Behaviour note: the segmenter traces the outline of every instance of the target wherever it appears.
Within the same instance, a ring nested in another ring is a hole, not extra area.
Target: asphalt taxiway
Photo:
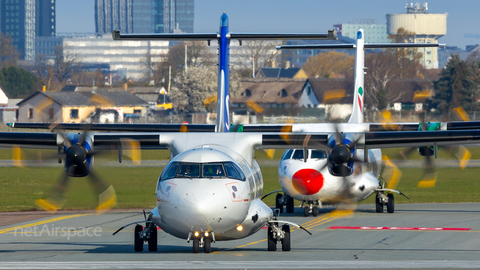
[[[188,269],[271,269],[398,268],[448,269],[453,268],[480,268],[480,203],[465,204],[414,204],[396,205],[395,214],[376,214],[373,205],[361,205],[353,212],[336,210],[332,208],[322,208],[318,217],[303,217],[303,211],[297,207],[295,214],[283,214],[280,218],[301,224],[310,231],[313,235],[297,229],[292,232],[292,251],[282,253],[280,242],[276,252],[268,252],[266,240],[267,231],[263,230],[245,239],[213,243],[211,254],[192,254],[192,244],[159,231],[157,252],[148,252],[145,245],[145,252],[137,253],[133,251],[133,225],[114,236],[111,234],[126,223],[144,219],[140,210],[116,211],[98,215],[92,212],[59,212],[54,215],[40,216],[27,212],[17,214],[23,218],[12,219],[0,228],[0,269]],[[6,213],[0,213],[0,219],[4,220]]]

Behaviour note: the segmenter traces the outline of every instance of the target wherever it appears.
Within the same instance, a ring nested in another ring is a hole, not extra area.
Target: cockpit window
[[[170,163],[164,170],[161,176],[161,181],[167,180],[175,177],[176,174],[180,163],[176,162],[172,162],[174,163]]]
[[[167,165],[163,171],[160,177],[160,181],[167,180],[173,178],[226,178],[237,179],[245,182],[245,176],[239,166],[233,162],[226,162],[204,163],[188,163],[172,162]]]
[[[230,178],[238,179],[239,180],[243,180],[239,173],[237,171],[233,166],[234,165],[230,164],[226,163],[225,166],[227,172],[227,176]]]
[[[289,149],[285,151],[281,159],[282,160],[290,159],[291,156],[293,151],[292,149]]]
[[[180,167],[176,176],[176,177],[180,177],[199,178],[200,176],[200,164],[196,164],[183,163]]]
[[[222,164],[220,163],[211,163],[207,164],[204,164],[203,167],[203,177],[209,178],[214,177],[225,177],[225,171]]]
[[[304,151],[302,150],[295,150],[295,152],[293,154],[292,159],[304,159]]]
[[[327,156],[327,154],[325,150],[312,150],[311,153],[311,159],[325,159]]]

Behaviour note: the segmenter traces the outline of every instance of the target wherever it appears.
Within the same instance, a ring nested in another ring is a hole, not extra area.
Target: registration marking
[[[355,227],[345,226],[332,226],[327,229],[336,230],[407,230],[428,231],[468,231],[472,229],[470,228],[450,228],[428,227],[386,227],[364,226],[359,226]]]

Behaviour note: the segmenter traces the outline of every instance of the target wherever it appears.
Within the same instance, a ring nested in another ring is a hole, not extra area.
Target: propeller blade
[[[428,188],[434,187],[438,174],[435,170],[433,164],[431,157],[432,156],[426,156],[425,171],[423,179],[418,183],[417,187]]]
[[[402,173],[396,165],[392,163],[388,157],[388,156],[384,155],[382,156],[385,166],[386,166],[382,174],[382,176],[388,184],[387,187],[389,189],[395,189],[398,185],[402,175]]]
[[[130,158],[135,165],[140,165],[141,163],[141,152],[140,143],[137,141],[132,139],[124,138],[123,138],[119,141],[121,141],[122,149],[122,153]]]
[[[111,209],[116,206],[117,202],[116,195],[114,188],[99,177],[93,171],[89,171],[89,178],[93,189],[95,193],[98,197],[98,205],[96,209],[97,215],[101,214]]]
[[[65,193],[69,183],[69,179],[68,172],[64,171],[58,182],[53,186],[50,195],[45,199],[41,198],[35,201],[35,204],[40,208],[46,211],[50,212],[54,212],[61,208],[66,202]],[[74,169],[71,167],[67,169],[69,170]]]

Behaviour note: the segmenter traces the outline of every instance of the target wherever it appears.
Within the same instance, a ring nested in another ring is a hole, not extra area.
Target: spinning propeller
[[[59,162],[63,161],[65,165],[64,172],[57,183],[53,187],[48,197],[39,199],[36,202],[37,206],[48,211],[55,211],[62,207],[66,201],[65,196],[66,191],[71,178],[84,177],[89,176],[90,183],[94,192],[98,197],[98,202],[97,213],[101,213],[107,211],[116,205],[116,196],[114,188],[104,180],[103,180],[92,170],[93,162],[93,156],[101,152],[91,150],[92,142],[86,129],[80,134],[67,135],[61,132],[56,132],[64,139],[63,147],[59,147],[58,154],[49,157],[52,158],[58,158]],[[52,127],[51,130],[54,131],[56,127]]]

